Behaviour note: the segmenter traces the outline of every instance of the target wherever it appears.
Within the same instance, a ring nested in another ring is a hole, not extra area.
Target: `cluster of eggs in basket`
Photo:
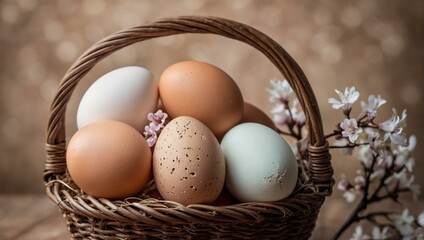
[[[229,203],[233,199],[241,202],[258,201],[279,201],[290,195],[296,185],[298,170],[294,154],[288,144],[276,131],[275,125],[261,110],[244,101],[240,90],[234,80],[218,67],[206,63],[194,61],[183,61],[169,67],[162,73],[158,84],[147,69],[132,66],[117,69],[104,75],[92,84],[81,100],[77,114],[78,131],[72,136],[67,149],[67,166],[72,179],[83,191],[95,197],[117,199],[135,196],[141,192],[149,180],[153,178],[161,198],[185,204],[213,204],[220,200]],[[149,124],[146,115],[162,108],[169,116],[169,121],[159,133],[156,144],[150,149],[143,134],[145,126]]]

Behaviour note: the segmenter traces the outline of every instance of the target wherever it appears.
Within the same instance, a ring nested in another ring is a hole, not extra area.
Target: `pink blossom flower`
[[[145,126],[144,133],[143,133],[149,146],[150,147],[154,146],[157,140],[158,136],[158,132],[164,127],[166,119],[167,119],[168,115],[161,110],[159,110],[155,113],[148,113],[147,118],[150,122],[148,126]]]
[[[356,176],[354,180],[355,184],[354,188],[356,193],[359,195],[364,193],[365,183],[365,177],[363,175],[359,175],[357,176]]]
[[[166,120],[168,116],[168,114],[163,112],[162,110],[159,110],[155,113],[149,113],[147,117],[147,118],[150,122],[149,124],[152,129],[154,129],[154,131],[159,131],[162,127],[163,129]]]
[[[344,93],[339,92],[341,91],[335,90],[335,91],[338,95],[340,99],[340,101],[334,98],[330,98],[328,99],[328,103],[332,104],[333,109],[338,109],[342,108],[345,113],[350,112],[353,103],[355,103],[357,99],[358,99],[360,94],[355,89],[355,87],[346,87]]]
[[[403,128],[406,123],[406,119],[407,115],[405,109],[402,113],[402,118],[399,117],[395,109],[392,109],[393,113],[391,118],[383,122],[378,125],[381,130],[385,132],[384,139],[385,142],[389,137],[393,144],[404,146],[406,146],[407,142],[407,141],[406,137],[402,134]]]
[[[145,126],[145,130],[144,133],[143,133],[146,138],[146,140],[149,146],[150,147],[154,146],[157,140],[157,133],[154,129],[150,127],[150,124],[149,126]]]
[[[367,116],[369,120],[371,120],[375,118],[377,114],[377,108],[379,108],[379,107],[387,102],[384,98],[383,100],[379,94],[376,98],[375,95],[370,95],[368,98],[368,104],[367,104],[363,101],[362,100],[361,105],[362,111],[359,118],[361,118],[365,116]]]
[[[291,94],[292,96],[293,90],[286,79],[283,80],[273,79],[269,82],[271,82],[272,88],[270,89],[266,89],[270,94],[269,100],[272,102],[280,102],[286,104],[288,103],[288,99]]]
[[[352,185],[344,178],[342,179],[341,179],[337,186],[337,188],[341,191],[346,191],[352,188]]]
[[[395,226],[402,236],[409,236],[413,234],[414,234],[414,229],[412,226],[412,225],[414,222],[414,218],[413,216],[409,214],[409,210],[407,209],[405,209],[402,213],[401,215],[394,215],[393,220]]]
[[[348,137],[350,142],[354,143],[357,138],[359,133],[362,133],[362,128],[360,128],[358,127],[356,119],[348,119],[346,118],[341,124],[340,122],[340,127],[343,129],[342,134],[343,137]]]

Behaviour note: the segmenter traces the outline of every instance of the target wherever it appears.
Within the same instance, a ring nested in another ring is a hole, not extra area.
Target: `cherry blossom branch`
[[[339,131],[334,130],[333,133],[332,133],[325,135],[325,139],[326,139],[336,136],[341,136],[341,132]]]
[[[354,148],[358,148],[362,169],[358,171],[353,183],[343,178],[338,184],[339,190],[344,191],[343,196],[347,202],[353,202],[357,196],[362,196],[350,215],[333,237],[337,240],[352,224],[366,221],[375,225],[372,234],[372,238],[364,233],[361,225],[357,224],[352,239],[387,239],[389,235],[393,234],[392,230],[400,237],[424,237],[424,233],[413,233],[414,216],[409,215],[408,208],[400,215],[392,212],[380,211],[367,213],[368,206],[382,201],[389,200],[399,203],[399,194],[405,192],[411,192],[415,198],[420,191],[418,184],[413,184],[414,178],[412,171],[415,160],[411,155],[416,143],[416,138],[412,135],[408,141],[403,130],[406,124],[406,111],[404,110],[401,115],[397,114],[396,110],[392,109],[393,115],[384,122],[375,122],[378,108],[387,102],[378,95],[369,95],[367,102],[361,101],[360,106],[362,110],[357,118],[353,117],[352,105],[358,100],[360,93],[353,87],[348,87],[343,91],[335,90],[339,98],[329,98],[328,101],[334,109],[342,111],[344,119],[338,123],[333,131],[324,136],[326,140],[332,138],[336,140],[334,144],[330,145],[329,149],[343,149],[345,154],[351,154]],[[303,112],[297,109],[298,100],[296,98],[291,105],[288,97],[293,96],[293,92],[287,81],[271,80],[272,89],[267,89],[270,94],[270,101],[276,104],[271,112],[276,125],[287,126],[287,131],[278,130],[280,134],[293,137],[299,140],[303,139],[302,128],[306,120]],[[424,211],[415,222],[417,228],[424,228]],[[390,223],[379,223],[379,216],[385,217]],[[301,154],[301,149],[297,152]]]
[[[368,213],[362,216],[358,217],[358,220],[365,220],[363,219],[369,220],[374,218],[378,216],[380,216],[384,217],[388,220],[392,220],[388,217],[392,214],[394,214],[397,212],[390,211],[388,212],[378,211],[376,212]]]
[[[369,143],[350,143],[350,144],[342,146],[332,145],[331,145],[328,147],[334,149],[341,148],[353,148],[366,145],[369,145]]]
[[[297,136],[293,136],[292,133],[284,131],[278,128],[277,129],[278,134],[283,135],[294,137],[295,137]]]
[[[336,233],[333,239],[338,239],[346,229],[348,229],[353,223],[358,222],[360,221],[359,214],[361,212],[367,208],[368,204],[368,193],[370,185],[370,180],[373,168],[376,163],[377,158],[375,156],[372,161],[371,168],[370,166],[371,171],[366,171],[366,167],[364,164],[363,167],[366,172],[366,177],[365,181],[364,194],[361,199],[360,202],[351,214],[347,221],[344,223]]]

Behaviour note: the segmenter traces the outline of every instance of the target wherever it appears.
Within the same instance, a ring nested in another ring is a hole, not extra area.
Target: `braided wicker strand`
[[[242,239],[267,238],[305,239],[309,237],[314,227],[318,212],[326,196],[330,196],[333,183],[328,145],[323,134],[321,118],[315,97],[305,75],[291,56],[277,43],[264,34],[246,25],[221,18],[189,16],[162,20],[157,22],[120,31],[107,37],[95,44],[79,57],[63,77],[58,91],[52,103],[47,129],[46,149],[47,153],[44,176],[47,194],[58,206],[65,216],[70,232],[74,238],[100,239],[185,238],[238,238]],[[119,201],[112,201],[105,199],[97,199],[83,193],[72,181],[66,170],[65,115],[67,104],[77,84],[95,64],[115,51],[132,44],[154,38],[186,33],[210,33],[241,41],[257,49],[267,57],[289,82],[298,97],[306,115],[309,132],[308,160],[305,166],[302,160],[300,170],[308,169],[301,175],[307,178],[301,178],[292,196],[280,202],[262,203],[245,203],[228,206],[193,205],[185,206],[175,202],[149,198],[142,195]]]

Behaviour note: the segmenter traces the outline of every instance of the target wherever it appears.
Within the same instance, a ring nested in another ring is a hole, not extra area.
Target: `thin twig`
[[[366,209],[368,205],[368,194],[370,183],[370,181],[371,175],[373,171],[369,171],[365,171],[366,177],[364,190],[364,194],[360,202],[351,214],[347,221],[344,223],[336,233],[333,239],[339,239],[343,232],[347,230],[354,222],[358,222],[360,221],[359,217],[359,213]],[[377,159],[378,158],[374,157],[370,169],[373,169]],[[366,170],[365,165],[363,165],[364,169],[365,170]]]
[[[334,131],[334,132],[327,135],[325,135],[325,139],[327,139],[331,137],[340,135],[342,134],[338,131]]]
[[[370,144],[368,143],[351,143],[349,144],[344,146],[330,145],[329,148],[354,148],[359,146],[368,145]]]

